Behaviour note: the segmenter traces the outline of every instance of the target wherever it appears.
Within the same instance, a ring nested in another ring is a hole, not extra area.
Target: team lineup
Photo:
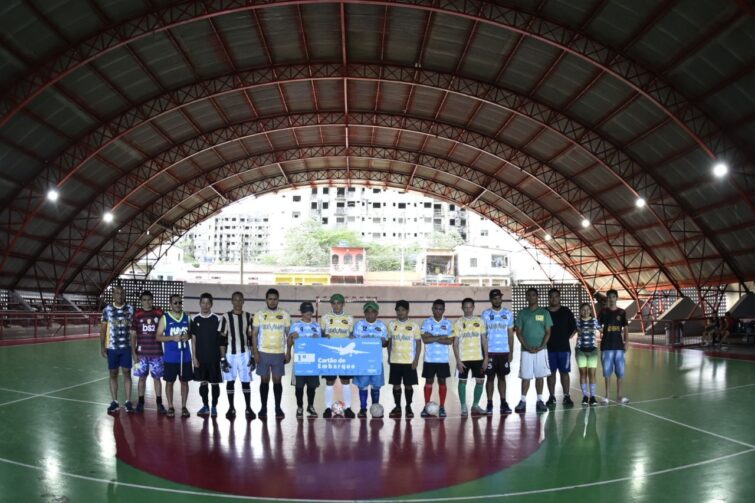
[[[607,303],[595,318],[592,304],[581,304],[577,318],[560,300],[560,292],[554,288],[548,292],[548,307],[539,306],[537,289],[526,290],[527,307],[515,314],[504,306],[500,289],[489,291],[490,306],[476,316],[474,299],[466,298],[461,303],[463,315],[453,321],[444,316],[446,305],[441,298],[433,302],[430,315],[420,324],[410,318],[410,303],[404,299],[395,303],[395,317],[385,321],[379,320],[380,305],[372,300],[363,305],[364,318],[355,321],[353,316],[344,312],[345,297],[337,293],[330,297],[331,311],[314,320],[315,306],[310,302],[301,302],[299,319],[293,322],[289,313],[279,307],[279,292],[272,288],[266,292],[264,308],[253,314],[243,310],[244,296],[240,291],[232,294],[232,310],[221,315],[212,312],[213,296],[206,292],[199,297],[199,313],[191,316],[184,311],[181,296],[173,294],[167,311],[154,306],[151,292],[142,292],[138,310],[125,302],[125,289],[117,285],[113,291],[113,302],[103,309],[100,335],[102,356],[108,361],[111,403],[107,410],[113,414],[121,408],[118,399],[119,374],[123,375],[126,399],[123,406],[127,412],[144,413],[147,379],[152,378],[158,413],[171,416],[191,417],[187,404],[190,380],[198,381],[202,406],[196,414],[203,417],[217,417],[221,383],[225,383],[228,404],[227,419],[235,418],[236,381],[240,381],[246,420],[267,419],[271,381],[274,405],[272,415],[281,420],[286,416],[281,404],[286,364],[290,363],[298,338],[378,339],[387,352],[389,382],[395,403],[387,416],[413,418],[412,401],[421,357],[424,399],[420,417],[446,417],[447,382],[454,364],[462,417],[492,415],[496,387],[500,401],[499,414],[526,413],[529,385],[534,379],[537,398],[535,407],[538,414],[556,406],[556,383],[559,376],[565,408],[575,405],[570,395],[571,339],[576,338],[574,352],[579,371],[583,406],[598,405],[596,371],[600,358],[606,388],[602,403],[608,404],[612,375],[616,377],[616,402],[624,404],[629,402],[622,389],[628,333],[626,313],[616,305],[618,297],[616,290],[607,291]],[[376,375],[291,375],[290,384],[295,388],[296,418],[319,418],[315,405],[317,388],[325,381],[323,418],[382,418],[385,412],[380,402],[380,389],[386,384],[382,363]],[[520,342],[519,375],[522,395],[513,410],[506,401],[506,384],[514,354],[514,336]],[[251,405],[251,383],[255,372],[259,378],[260,409],[255,413]],[[359,407],[356,415],[353,408],[352,383],[358,389]],[[132,370],[138,381],[136,406],[132,401]],[[472,405],[467,403],[467,380],[474,379]],[[180,382],[180,407],[174,405],[174,382]],[[430,401],[437,381],[439,402]],[[341,381],[341,396],[337,401],[335,383]],[[547,382],[549,398],[542,396]],[[161,390],[165,380],[165,403]],[[488,403],[480,404],[484,392]]]

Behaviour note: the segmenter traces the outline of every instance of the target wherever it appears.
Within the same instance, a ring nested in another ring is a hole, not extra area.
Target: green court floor
[[[527,416],[494,417],[461,420],[454,385],[449,387],[449,416],[441,425],[438,420],[384,421],[385,425],[355,420],[335,433],[358,446],[369,436],[380,445],[376,461],[368,451],[354,450],[348,464],[333,466],[347,477],[399,489],[386,499],[409,501],[706,501],[755,501],[755,362],[706,357],[697,351],[665,352],[636,347],[628,352],[626,387],[631,404],[567,409],[560,407],[538,417],[534,411],[534,389],[530,390]],[[294,417],[293,388],[286,383],[283,394],[288,417],[280,423],[237,420],[232,427],[223,416],[227,407],[224,393],[220,400],[220,417],[209,425],[197,417],[170,423],[151,410],[139,417],[122,413],[116,419],[104,413],[109,400],[105,361],[99,356],[97,340],[0,347],[0,501],[93,502],[97,501],[182,502],[232,501],[236,499],[271,500],[254,497],[255,489],[237,481],[243,490],[222,495],[197,485],[177,483],[125,463],[123,453],[179,472],[187,467],[178,460],[171,460],[170,447],[143,448],[138,436],[163,431],[175,436],[206,435],[209,439],[208,470],[218,469],[217,459],[258,467],[261,474],[271,460],[268,484],[281,484],[281,495],[294,494],[285,490],[307,475],[307,464],[297,465],[297,458],[327,463],[333,437],[327,420],[297,421]],[[464,483],[427,490],[420,482],[425,471],[441,469],[426,463],[428,453],[446,450],[448,462],[442,469],[463,474]],[[510,460],[505,469],[475,471],[473,464],[488,449]],[[351,492],[338,490],[337,484],[307,496],[296,492],[299,501],[349,499]],[[519,396],[516,368],[509,379],[508,402],[514,404]],[[199,406],[198,392],[193,384],[189,409],[194,413]],[[572,370],[572,396],[579,399],[577,372]],[[385,387],[380,401],[391,405],[390,390]],[[257,381],[252,384],[253,402],[259,404]],[[421,387],[416,388],[415,403],[421,402]],[[150,386],[146,403],[154,404]],[[325,432],[317,446],[312,439]]]

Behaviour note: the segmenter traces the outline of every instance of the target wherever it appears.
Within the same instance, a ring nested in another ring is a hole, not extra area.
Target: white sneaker
[[[609,399],[606,397],[604,397],[601,401],[602,404],[604,405],[608,405],[609,403]]]
[[[622,397],[620,401],[621,404],[628,404],[630,401],[628,397]]]

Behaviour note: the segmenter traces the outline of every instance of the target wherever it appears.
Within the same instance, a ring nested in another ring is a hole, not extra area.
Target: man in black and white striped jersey
[[[233,419],[236,415],[234,403],[235,381],[240,378],[246,407],[245,412],[247,420],[253,420],[256,416],[250,405],[250,385],[254,363],[251,348],[252,314],[247,312],[243,311],[244,297],[242,293],[237,291],[233,293],[232,300],[233,310],[223,314],[223,333],[226,338],[226,350],[227,368],[223,372],[223,377],[226,382],[229,409],[226,415],[227,419]]]

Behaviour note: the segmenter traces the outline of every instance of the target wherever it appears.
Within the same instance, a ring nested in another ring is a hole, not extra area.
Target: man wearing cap
[[[289,336],[287,358],[290,362],[292,348],[296,339],[301,338],[312,338],[321,337],[322,333],[321,329],[318,323],[312,320],[312,316],[314,312],[314,308],[312,302],[302,302],[300,306],[301,319],[292,324],[289,331]],[[297,404],[296,418],[303,418],[303,400],[304,388],[306,385],[307,391],[307,414],[309,418],[317,418],[318,415],[314,407],[315,394],[316,389],[319,385],[319,376],[292,376],[292,383],[295,387],[296,400]]]
[[[392,418],[400,418],[402,414],[401,407],[401,386],[403,382],[406,401],[406,418],[414,418],[411,406],[413,394],[413,385],[418,384],[417,368],[421,351],[421,331],[418,324],[409,320],[409,302],[405,300],[400,300],[396,302],[395,308],[397,319],[389,322],[388,327],[388,336],[389,340],[388,349],[390,369],[389,382],[393,387],[395,406],[388,416]]]
[[[488,348],[488,363],[485,373],[487,377],[486,387],[487,401],[486,414],[493,415],[493,399],[496,376],[498,379],[498,389],[500,400],[500,414],[505,415],[513,413],[506,400],[506,377],[510,372],[510,364],[513,354],[513,339],[514,315],[510,310],[502,306],[502,294],[500,289],[492,289],[489,294],[491,307],[482,312],[482,318],[487,326]]]
[[[336,293],[330,297],[330,301],[332,312],[323,315],[320,321],[323,337],[330,338],[346,338],[353,337],[353,333],[354,321],[352,316],[343,312],[345,300],[343,295]],[[334,384],[337,377],[340,378],[343,390],[343,400],[345,405],[344,412],[344,417],[351,419],[355,417],[355,415],[351,408],[352,395],[351,394],[351,376],[345,376],[322,376],[326,380],[325,399],[326,408],[323,415],[324,418],[332,418],[332,412],[331,408],[334,400]]]
[[[383,322],[377,319],[379,311],[379,306],[377,302],[373,301],[369,301],[363,305],[364,319],[359,321],[355,324],[353,335],[358,338],[378,338],[382,339],[383,347],[387,347],[388,342],[387,335],[387,327]],[[360,409],[358,415],[359,418],[367,418],[367,403],[368,391],[370,391],[372,404],[379,403],[380,389],[384,384],[384,375],[382,371],[382,361],[381,364],[381,372],[377,375],[354,376],[354,382],[359,389]]]

